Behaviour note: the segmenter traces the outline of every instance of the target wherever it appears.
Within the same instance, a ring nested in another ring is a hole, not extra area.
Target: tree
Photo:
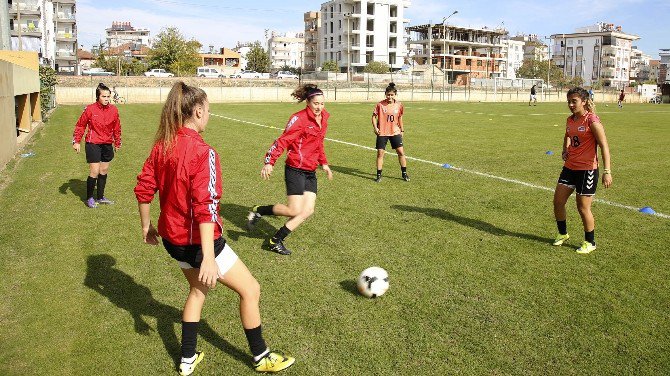
[[[193,39],[187,41],[176,27],[169,27],[162,30],[156,37],[153,45],[148,54],[147,63],[149,69],[158,68],[169,70],[179,76],[190,73],[194,74],[196,69],[201,64],[201,59],[198,52],[202,46],[199,42]]]
[[[246,67],[247,70],[251,70],[262,73],[268,73],[270,70],[270,64],[271,66],[270,58],[268,54],[262,47],[260,41],[255,41],[250,47],[250,51],[246,55],[247,64]]]
[[[364,67],[364,72],[367,73],[376,73],[381,74],[390,72],[390,68],[388,64],[385,62],[375,61],[373,61],[369,63]]]
[[[41,111],[43,119],[46,118],[46,114],[49,110],[55,106],[54,95],[54,88],[57,83],[56,71],[51,67],[39,65],[39,69],[40,89],[40,101]]]
[[[329,61],[325,61],[322,65],[322,71],[331,72],[337,72],[339,69],[336,61],[332,60],[327,60]]]
[[[567,78],[564,74],[562,69],[553,65],[550,66],[550,61],[524,60],[522,66],[517,69],[516,72],[517,77],[522,78],[542,79],[546,81],[548,71],[549,69],[549,80],[551,85],[560,87],[569,86],[577,86],[582,84],[582,77]]]

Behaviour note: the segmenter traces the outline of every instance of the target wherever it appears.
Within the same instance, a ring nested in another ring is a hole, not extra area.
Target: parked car
[[[164,69],[152,69],[144,73],[145,76],[150,77],[174,77],[174,74],[168,72]]]
[[[298,80],[299,78],[297,75],[289,71],[278,71],[276,77],[278,79],[293,79]]]
[[[106,71],[102,68],[93,67],[95,68],[86,69],[82,70],[82,75],[89,76],[111,76],[115,75],[115,73],[107,71]]]
[[[215,67],[198,67],[196,71],[196,76],[199,77],[217,78],[221,78],[226,77],[225,73],[217,68]]]
[[[247,79],[256,78],[261,78],[265,76],[263,75],[267,76],[267,74],[263,74],[252,70],[243,70],[235,74],[235,78],[243,78]]]

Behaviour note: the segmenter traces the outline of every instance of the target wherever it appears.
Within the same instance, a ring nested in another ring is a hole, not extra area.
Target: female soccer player
[[[100,204],[114,204],[111,200],[107,199],[104,194],[110,162],[114,157],[114,152],[121,147],[121,128],[118,109],[110,103],[111,90],[101,82],[96,89],[96,102],[86,107],[75,126],[72,143],[73,148],[78,154],[80,150],[80,141],[86,131],[85,144],[86,159],[89,164],[89,175],[87,179],[87,198],[86,205],[90,208],[95,208]],[[93,194],[97,181],[97,200],[95,200]]]
[[[282,255],[288,255],[292,252],[284,246],[283,242],[285,238],[309,217],[314,213],[317,191],[316,169],[320,164],[327,175],[328,179],[332,180],[332,173],[325,154],[323,142],[327,131],[329,114],[325,109],[325,101],[323,93],[315,84],[305,84],[295,90],[292,95],[299,102],[306,101],[306,108],[292,115],[289,120],[282,135],[275,141],[267,152],[264,160],[265,164],[260,172],[263,179],[269,179],[273,171],[273,166],[286,148],[287,156],[285,164],[285,181],[287,193],[287,204],[279,204],[260,206],[255,206],[250,212],[247,218],[248,229],[253,229],[257,221],[264,215],[284,216],[290,218],[276,233],[269,241],[270,249]]]
[[[377,103],[372,115],[373,132],[377,135],[376,139],[377,159],[376,158],[377,172],[375,182],[379,183],[382,177],[383,161],[387,142],[390,141],[392,148],[396,150],[401,169],[402,177],[406,182],[410,180],[406,170],[406,159],[403,146],[403,137],[404,130],[403,119],[404,107],[402,103],[396,100],[397,90],[394,83],[390,83],[385,90],[386,99]]]
[[[565,205],[572,192],[576,190],[576,197],[577,207],[584,227],[585,239],[577,252],[583,254],[589,253],[596,249],[594,230],[594,218],[590,208],[595,194],[598,180],[598,168],[597,147],[600,147],[604,168],[602,174],[602,182],[606,189],[612,185],[610,154],[604,128],[595,112],[595,108],[587,90],[578,87],[568,91],[567,96],[569,109],[573,114],[567,118],[566,130],[564,138],[562,156],[565,163],[556,187],[553,202],[555,216],[559,233],[552,245],[560,246],[569,238],[566,221],[567,215]]]
[[[196,351],[197,333],[202,309],[207,293],[220,282],[236,292],[240,298],[239,308],[243,328],[253,356],[253,367],[260,372],[277,372],[292,365],[296,359],[270,351],[262,336],[259,306],[260,286],[244,264],[227,244],[222,235],[222,220],[218,213],[222,187],[221,172],[218,155],[199,135],[205,130],[209,117],[209,105],[205,92],[178,81],[172,88],[164,105],[154,145],[139,175],[135,191],[138,203],[144,242],[157,246],[159,235],[169,254],[177,260],[190,287],[182,317],[182,355],[179,369],[180,375],[190,375],[203,357],[203,352]],[[161,211],[158,221],[158,232],[150,221],[150,205],[157,190],[159,194]]]

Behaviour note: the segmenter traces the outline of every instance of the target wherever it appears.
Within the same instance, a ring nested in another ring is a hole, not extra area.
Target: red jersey
[[[328,126],[327,121],[330,115],[325,109],[321,111],[321,126],[317,122],[313,112],[308,106],[306,108],[292,115],[289,120],[282,135],[275,141],[265,155],[264,163],[274,165],[276,161],[285,148],[287,152],[286,165],[299,169],[311,171],[315,171],[319,165],[326,165],[328,164],[323,145]]]
[[[388,103],[386,99],[377,103],[373,112],[373,115],[377,117],[377,121],[380,132],[379,136],[392,136],[400,134],[401,130],[399,124],[404,112],[404,107],[401,102]]]
[[[121,146],[121,128],[118,110],[114,105],[110,104],[106,106],[101,105],[98,101],[87,106],[77,122],[73,134],[73,143],[80,143],[85,131],[88,127],[85,138],[85,142],[96,144],[113,144],[117,148]]]
[[[200,223],[216,223],[214,239],[220,238],[222,231],[222,220],[218,213],[218,206],[222,191],[221,171],[218,154],[202,138],[195,130],[183,127],[178,131],[173,148],[169,154],[163,155],[163,143],[156,143],[144,164],[141,172],[137,177],[137,184],[134,190],[138,203],[148,203],[152,201],[157,190],[159,192],[160,212],[157,229],[160,236],[175,245],[181,246],[201,243],[199,228]]]
[[[568,157],[565,162],[564,166],[573,170],[590,170],[598,168],[597,149],[597,142],[595,137],[591,130],[591,124],[601,121],[595,113],[588,112],[583,116],[576,117],[568,116],[566,123],[566,131],[565,136],[570,138],[570,144],[568,148]]]

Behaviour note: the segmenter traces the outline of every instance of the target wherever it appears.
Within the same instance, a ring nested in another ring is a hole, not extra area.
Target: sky
[[[318,11],[322,2],[313,2],[289,0],[275,1],[263,0],[245,1],[187,0],[118,0],[102,2],[98,0],[77,0],[77,23],[79,44],[89,51],[93,45],[105,40],[105,29],[111,27],[112,21],[129,21],[135,28],[149,28],[152,37],[156,36],[163,27],[176,26],[187,39],[196,39],[207,49],[210,44],[217,50],[221,47],[233,48],[239,42],[249,42],[265,39],[266,29],[282,32],[299,32],[304,30],[303,14],[308,11]],[[540,36],[574,32],[576,28],[603,22],[622,26],[623,32],[640,36],[633,44],[654,59],[658,59],[659,48],[670,48],[670,24],[670,0],[598,0],[580,1],[516,0],[483,2],[434,0],[411,0],[410,6],[405,9],[405,17],[410,20],[409,26],[429,23],[440,23],[444,17],[458,10],[447,22],[452,25],[481,28],[485,26],[492,28],[503,26],[512,35],[523,34],[536,34]]]

